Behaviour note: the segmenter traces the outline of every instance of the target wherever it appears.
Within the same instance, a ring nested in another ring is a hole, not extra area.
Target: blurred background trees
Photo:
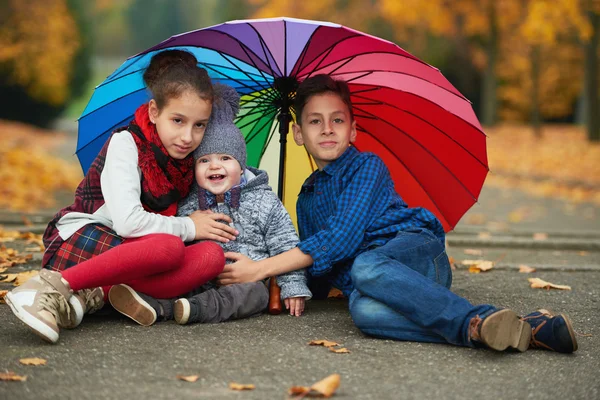
[[[94,87],[128,57],[176,34],[234,19],[283,16],[332,21],[388,39],[440,69],[449,80],[472,101],[476,112],[484,125],[491,126],[501,121],[511,121],[531,124],[540,135],[543,122],[586,123],[590,140],[600,140],[598,58],[600,19],[600,0],[321,0],[317,2],[285,0],[5,0],[0,4],[0,118],[21,120],[44,126],[60,114],[75,119],[83,109]]]

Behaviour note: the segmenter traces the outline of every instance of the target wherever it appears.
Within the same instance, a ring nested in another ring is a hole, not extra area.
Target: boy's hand
[[[239,232],[230,226],[220,221],[224,221],[228,223],[232,222],[231,218],[225,214],[203,211],[198,210],[189,215],[194,223],[196,230],[195,240],[206,239],[226,243],[235,239]]]
[[[305,298],[303,297],[291,297],[293,298],[288,298],[284,299],[284,303],[287,310],[289,310],[290,314],[290,315],[299,317],[300,316],[301,316],[304,310],[305,304]]]
[[[225,265],[223,272],[218,277],[218,283],[221,285],[225,285],[250,282],[256,282],[266,278],[261,270],[260,265],[243,254],[231,252],[225,253],[225,258],[234,261],[233,263]]]

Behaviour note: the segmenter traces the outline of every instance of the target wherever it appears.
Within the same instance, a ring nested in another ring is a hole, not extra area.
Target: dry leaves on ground
[[[520,264],[519,267],[519,273],[531,273],[536,272],[536,269],[527,265],[523,264]]]
[[[538,288],[550,290],[551,289],[567,290],[571,290],[571,287],[567,285],[559,285],[548,282],[543,280],[539,278],[527,278],[530,283],[530,287],[533,288]]]
[[[342,299],[345,298],[345,297],[342,292],[338,289],[337,288],[333,288],[329,291],[328,296],[328,298],[338,298]]]
[[[0,120],[0,139],[2,143],[0,150],[0,207],[17,211],[33,211],[40,208],[48,208],[54,206],[54,192],[61,190],[74,191],[82,176],[81,170],[75,162],[70,163],[51,155],[53,147],[64,141],[64,134],[54,131],[44,130],[27,125]]]
[[[294,399],[300,399],[304,397],[323,397],[328,398],[332,396],[338,388],[340,386],[341,378],[339,374],[333,374],[316,383],[309,387],[297,386],[291,387],[288,391],[289,396],[298,396]]]
[[[4,299],[6,295],[8,292],[8,290],[0,290],[0,304],[5,304],[5,299]]]
[[[547,233],[543,233],[539,232],[541,233],[534,233],[532,236],[533,240],[538,241],[544,241],[548,239],[548,235]]]
[[[199,378],[199,376],[197,375],[186,376],[184,375],[178,375],[177,374],[176,379],[188,382],[196,382]]]
[[[464,260],[460,263],[463,265],[468,266],[468,271],[471,273],[477,273],[486,272],[492,269],[493,267],[493,263],[492,261],[482,260]]]
[[[24,264],[28,262],[28,261],[32,259],[32,254],[21,255],[16,249],[8,248],[2,244],[0,244],[0,268],[7,268],[12,267],[19,264]]]
[[[480,249],[464,249],[463,253],[466,255],[478,256],[482,256],[483,255],[483,251]]]
[[[346,348],[337,348],[329,347],[329,350],[332,352],[340,354],[349,353],[351,351]]]
[[[47,364],[47,360],[40,358],[35,357],[33,358],[24,358],[19,360],[20,363],[24,365],[36,366],[45,365]]]
[[[585,201],[600,204],[600,144],[587,142],[585,128],[572,125],[544,125],[542,138],[537,138],[530,127],[522,126],[500,125],[501,126],[486,129],[489,138],[487,142],[488,158],[491,172],[486,179],[486,185],[503,188],[517,188],[536,196],[558,198],[575,202]]]
[[[338,346],[340,345],[336,342],[325,340],[313,340],[308,343],[308,344],[312,346],[318,346],[331,347]]]
[[[26,271],[18,273],[12,274],[0,274],[0,282],[7,283],[13,283],[14,286],[19,286],[26,282],[29,279],[37,275],[38,275],[39,271],[35,270],[36,271]]]
[[[27,380],[27,376],[22,376],[18,375],[13,372],[9,371],[5,372],[0,372],[0,381],[25,381]]]
[[[255,385],[253,384],[241,384],[233,382],[232,381],[229,385],[229,387],[231,390],[240,391],[249,390],[253,390],[255,389]]]

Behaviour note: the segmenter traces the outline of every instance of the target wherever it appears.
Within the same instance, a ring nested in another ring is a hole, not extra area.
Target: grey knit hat
[[[214,96],[212,112],[203,138],[199,146],[194,152],[194,160],[209,154],[227,154],[233,156],[240,164],[242,171],[246,169],[247,156],[245,140],[241,131],[233,122],[239,109],[239,95],[233,87],[222,84],[214,84]]]

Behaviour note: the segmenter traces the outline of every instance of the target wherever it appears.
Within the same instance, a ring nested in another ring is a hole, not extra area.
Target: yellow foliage
[[[503,125],[498,127],[486,129],[489,138],[487,142],[488,158],[491,172],[486,179],[486,186],[517,188],[537,196],[560,198],[575,202],[592,202],[600,205],[600,144],[587,142],[584,128],[569,126],[543,126],[543,138],[536,138],[531,127],[511,125]]]
[[[0,138],[3,144],[0,148],[0,208],[9,209],[17,211],[34,211],[41,208],[54,207],[54,193],[60,190],[74,191],[82,176],[80,168],[76,165],[57,158],[51,155],[52,142],[60,138],[58,133],[34,128],[22,124],[0,121]]]
[[[10,80],[26,89],[30,96],[36,99],[54,105],[62,104],[69,96],[69,82],[72,72],[71,61],[79,47],[78,32],[74,21],[67,7],[66,0],[7,0],[8,17],[4,16],[6,22],[0,25],[0,63],[9,66],[8,71]]]

